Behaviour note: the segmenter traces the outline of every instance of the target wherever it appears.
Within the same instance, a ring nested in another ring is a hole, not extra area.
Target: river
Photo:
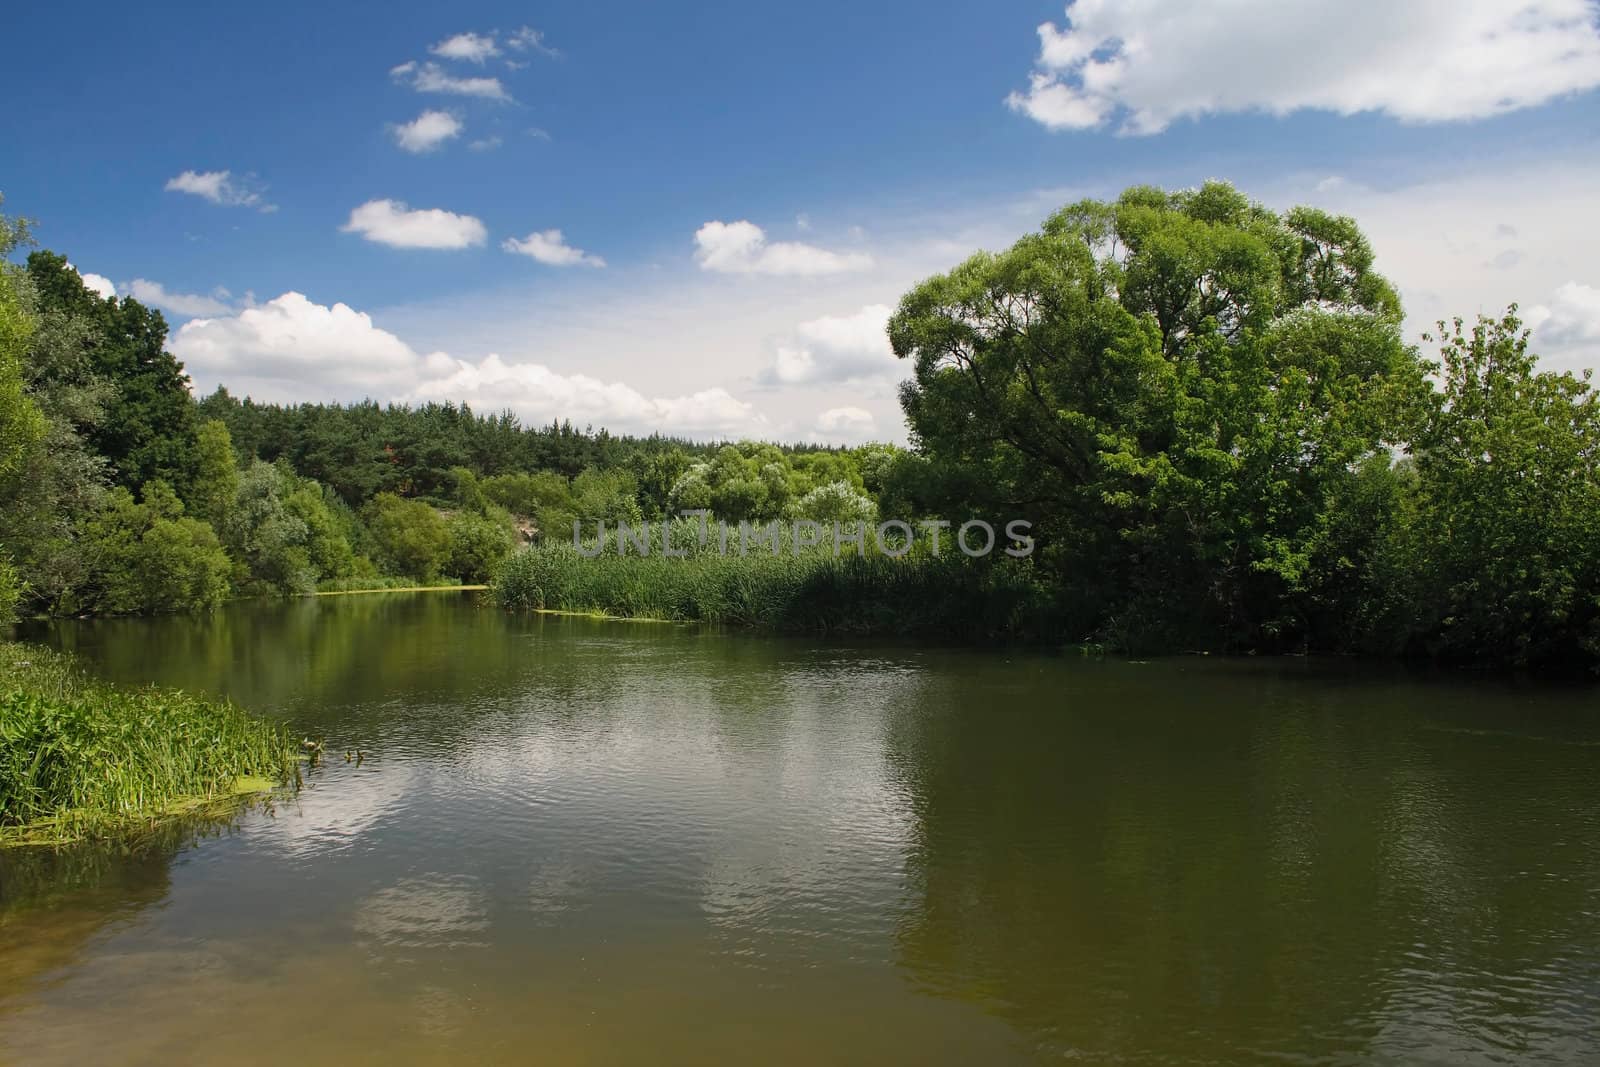
[[[0,1061],[22,1063],[670,1062],[861,1063],[1600,1063],[1600,696],[1586,688],[1475,680],[1316,660],[1097,660],[1069,654],[786,639],[668,625],[502,614],[465,592],[235,604],[211,617],[35,623],[24,635],[73,651],[104,676],[221,694],[326,741],[327,757],[302,786],[221,825],[182,827],[146,850],[0,855]]]

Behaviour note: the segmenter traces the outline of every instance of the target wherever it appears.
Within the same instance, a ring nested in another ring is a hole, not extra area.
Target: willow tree
[[[1348,627],[1328,591],[1361,572],[1379,522],[1350,521],[1350,507],[1386,507],[1360,491],[1364,471],[1386,466],[1387,446],[1401,439],[1422,380],[1416,355],[1400,339],[1401,307],[1393,287],[1373,270],[1373,250],[1353,221],[1304,207],[1277,214],[1219,182],[1194,191],[1131,188],[1114,202],[1084,201],[1065,207],[1005,252],[979,254],[908,292],[888,325],[894,351],[915,364],[901,397],[916,444],[960,485],[983,488],[968,504],[1013,511],[1034,521],[1042,537],[1042,558],[1089,625],[1123,645],[1271,647],[1338,638]]]

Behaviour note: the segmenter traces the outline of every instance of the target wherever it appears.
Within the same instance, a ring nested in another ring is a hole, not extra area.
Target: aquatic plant
[[[67,656],[39,647],[0,642],[0,844],[23,841],[56,843],[114,834],[244,793],[265,790],[296,775],[297,753],[294,741],[281,726],[262,720],[226,701],[212,701],[171,689],[118,687],[89,678]]]
[[[802,552],[700,553],[683,559],[606,553],[587,559],[569,542],[550,542],[516,552],[502,563],[491,585],[491,595],[500,606],[514,610],[558,610],[743,626],[781,631],[919,635],[961,640],[1048,638],[1071,629],[1051,588],[1040,581],[1037,570],[1027,560],[970,558],[950,553],[938,557],[915,553],[902,558],[834,554],[830,546]]]

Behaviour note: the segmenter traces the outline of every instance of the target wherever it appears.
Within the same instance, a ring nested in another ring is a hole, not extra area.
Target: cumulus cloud
[[[647,434],[653,432],[709,437],[738,436],[759,433],[765,422],[750,405],[718,387],[674,397],[649,397],[621,382],[606,382],[581,374],[563,375],[539,363],[509,363],[492,353],[476,363],[456,360],[451,371],[419,384],[409,397],[414,400],[461,400],[488,411],[509,407],[530,423],[547,423],[556,419],[569,419],[576,425],[592,424],[620,431]]]
[[[409,86],[419,92],[469,96],[507,102],[513,99],[498,78],[487,76],[458,77],[449,73],[436,63],[411,61],[392,68],[390,74],[396,81]]]
[[[509,238],[502,243],[502,248],[508,252],[527,256],[547,265],[605,267],[604,259],[568,245],[559,229],[531,232],[525,239]]]
[[[443,58],[466,61],[481,65],[488,59],[501,54],[493,34],[482,35],[471,32],[465,32],[447,38],[433,45],[429,50],[432,54]]]
[[[87,288],[103,298],[111,298],[117,295],[116,287],[110,280],[104,276],[90,272],[79,271],[69,263],[68,267],[78,273],[82,282]]]
[[[419,154],[435,150],[445,142],[458,136],[463,128],[462,121],[448,112],[430,109],[424,111],[409,123],[395,125],[390,128],[398,146],[407,151]]]
[[[705,223],[695,234],[696,258],[703,270],[725,273],[785,275],[822,275],[867,269],[872,265],[871,257],[863,253],[839,253],[801,242],[769,242],[762,228],[746,220],[729,223],[716,220]]]
[[[873,382],[881,384],[897,370],[897,362],[887,339],[886,326],[892,309],[886,304],[871,304],[847,316],[824,316],[801,323],[796,329],[793,337],[778,346],[772,363],[762,378],[766,384],[795,385]]]
[[[193,319],[173,334],[171,350],[200,382],[226,384],[236,392],[265,400],[303,400],[317,394],[344,399],[369,398],[414,402],[452,400],[490,411],[510,408],[531,425],[562,419],[645,435],[657,431],[706,437],[760,434],[767,424],[751,405],[719,387],[676,396],[651,397],[626,384],[579,374],[562,374],[543,364],[511,362],[494,353],[474,362],[437,352],[421,355],[398,336],[376,325],[370,316],[341,303],[323,306],[294,291],[227,316]]]
[[[819,414],[808,437],[814,443],[857,445],[872,440],[878,431],[876,420],[872,413],[861,407],[845,406],[828,409]]]
[[[1550,302],[1530,307],[1525,314],[1525,320],[1533,330],[1533,347],[1551,369],[1575,369],[1600,365],[1600,288],[1573,281],[1559,286]]]
[[[1592,0],[1411,0],[1351,0],[1339,5],[1283,3],[1279,0],[1239,0],[1227,5],[1196,4],[1185,0],[1074,0],[1067,5],[1065,26],[1039,25],[1040,51],[1028,90],[1010,93],[1007,105],[1052,129],[1093,129],[1120,115],[1124,132],[1153,135],[1179,119],[1228,112],[1260,111],[1282,116],[1306,108],[1339,113],[1382,112],[1403,121],[1425,122],[1476,119],[1517,110],[1600,85],[1600,35]]]
[[[235,178],[229,170],[201,172],[187,170],[165,182],[164,190],[175,191],[197,196],[219,205],[252,207],[264,213],[276,210],[275,206],[264,201],[261,190],[251,177]]]
[[[266,394],[274,398],[304,395],[307,384],[329,387],[357,384],[357,392],[390,395],[409,386],[428,363],[395,335],[375,326],[368,315],[339,302],[329,307],[314,303],[301,293],[291,291],[259,306],[224,317],[197,318],[183,325],[173,336],[170,349],[192,372],[216,380],[267,384]]]
[[[402,248],[459,249],[481,245],[486,241],[486,228],[480,220],[470,215],[462,215],[439,209],[410,210],[405,203],[390,199],[374,199],[354,208],[342,231],[357,233],[369,241]]]
[[[232,308],[216,296],[201,294],[188,294],[168,291],[161,283],[141,278],[136,278],[121,286],[122,292],[144,304],[172,312],[181,317],[213,316],[227,314]]]

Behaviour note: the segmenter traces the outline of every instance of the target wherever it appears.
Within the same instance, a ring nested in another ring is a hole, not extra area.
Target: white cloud
[[[1570,281],[1558,287],[1549,303],[1532,306],[1524,314],[1525,321],[1533,330],[1533,349],[1541,355],[1541,365],[1550,369],[1569,370],[1594,367],[1600,363],[1600,288]]]
[[[801,242],[768,242],[764,230],[747,220],[728,223],[717,220],[705,223],[695,234],[696,258],[703,270],[726,273],[786,275],[821,275],[868,269],[872,264],[871,257],[863,253],[839,253]]]
[[[212,316],[227,314],[231,310],[230,306],[217,297],[203,294],[188,294],[168,291],[161,283],[141,278],[136,278],[121,287],[123,292],[144,304],[172,312],[183,317]]]
[[[435,150],[446,141],[459,136],[463,126],[460,120],[448,112],[430,109],[425,110],[409,123],[391,126],[391,131],[398,145],[405,150],[414,153],[424,153]]]
[[[482,35],[471,32],[466,32],[455,35],[437,43],[430,48],[431,53],[442,58],[466,61],[481,65],[489,58],[500,55],[494,34]]]
[[[104,276],[90,272],[79,271],[69,263],[68,267],[78,273],[82,282],[87,288],[103,298],[111,298],[116,296],[116,287],[109,279]]]
[[[235,179],[229,170],[201,172],[187,170],[165,182],[164,190],[175,191],[197,196],[219,205],[252,207],[264,213],[276,210],[275,206],[265,202],[255,182],[249,178]]]
[[[601,257],[589,254],[566,243],[561,230],[550,229],[531,233],[524,239],[508,238],[502,244],[502,248],[508,252],[527,256],[547,265],[558,266],[570,266],[579,265],[604,268],[606,262]]]
[[[898,371],[906,369],[895,358],[887,338],[886,327],[892,309],[886,304],[871,304],[848,316],[823,316],[800,323],[793,338],[777,347],[775,358],[762,379],[768,384],[793,385],[849,382],[883,384]]]
[[[473,151],[488,151],[500,147],[503,142],[501,137],[497,135],[493,135],[488,137],[475,140],[468,144],[468,148]]]
[[[1179,119],[1219,113],[1257,111],[1283,116],[1303,108],[1347,114],[1376,111],[1404,121],[1430,122],[1483,118],[1541,104],[1560,96],[1600,86],[1600,36],[1593,0],[1412,0],[1347,0],[1342,4],[1287,3],[1282,0],[1237,0],[1225,5],[1194,3],[1190,0],[1074,0],[1066,6],[1066,25],[1039,25],[1040,51],[1028,91],[1011,93],[1006,103],[1052,129],[1093,129],[1120,113],[1125,132],[1152,135]]]
[[[422,355],[393,333],[376,326],[371,317],[344,304],[319,305],[298,292],[288,292],[262,305],[226,316],[191,320],[175,332],[170,346],[204,391],[218,384],[264,401],[308,400],[320,396],[350,400],[361,398],[413,402],[453,400],[490,412],[510,408],[531,425],[562,419],[623,432],[646,434],[657,431],[706,437],[760,435],[768,424],[753,407],[719,386],[681,395],[651,397],[629,385],[584,374],[562,374],[539,362],[510,362],[492,353],[473,363],[438,352]]]
[[[814,443],[857,445],[873,440],[878,431],[876,420],[872,413],[864,408],[853,406],[845,406],[825,410],[818,416],[807,438]]]
[[[390,73],[395,80],[406,83],[419,92],[471,96],[507,102],[512,99],[498,78],[485,76],[459,77],[450,74],[437,64],[432,62],[417,63],[413,61],[401,64],[391,69]]]
[[[460,249],[484,244],[487,235],[486,229],[480,220],[470,215],[462,215],[439,209],[410,210],[405,203],[389,199],[374,199],[354,208],[342,231],[358,233],[367,240],[399,248]]]
[[[551,57],[560,57],[560,51],[544,43],[544,36],[542,32],[527,26],[524,26],[508,35],[506,42],[508,46],[517,51],[531,51]]]
[[[393,334],[374,326],[370,317],[339,302],[329,307],[316,304],[299,292],[288,292],[262,305],[225,317],[197,318],[183,325],[173,336],[170,348],[191,373],[267,399],[309,399],[307,386],[327,388],[351,396],[372,395],[389,396],[408,387],[423,371],[427,362]]]
[[[1512,169],[1471,171],[1378,189],[1352,178],[1314,192],[1315,177],[1298,187],[1259,190],[1275,208],[1304,202],[1353,217],[1373,243],[1376,268],[1398,286],[1407,315],[1406,332],[1432,358],[1438,346],[1419,342],[1424,331],[1437,333],[1436,322],[1460,316],[1470,323],[1478,314],[1499,318],[1510,303],[1518,303],[1529,326],[1537,325],[1533,342],[1544,369],[1571,370],[1600,366],[1600,345],[1583,342],[1584,289],[1593,287],[1595,227],[1573,222],[1597,216],[1600,205],[1593,178],[1594,158],[1533,160]]]
[[[411,393],[410,400],[461,400],[489,412],[509,407],[530,424],[542,424],[557,419],[569,419],[576,425],[605,426],[615,431],[645,434],[656,432],[704,437],[743,436],[760,433],[765,422],[752,407],[720,386],[674,397],[649,397],[622,382],[605,382],[584,374],[563,375],[540,363],[508,363],[493,353],[476,363],[456,360],[451,372],[423,382]]]

